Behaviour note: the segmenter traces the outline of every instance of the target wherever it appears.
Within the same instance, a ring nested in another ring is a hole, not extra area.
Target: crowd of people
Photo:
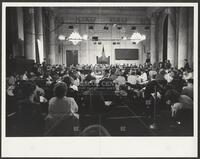
[[[146,63],[142,65],[127,64],[117,65],[98,64],[92,65],[79,65],[67,67],[63,65],[51,65],[44,62],[41,64],[34,64],[32,70],[25,70],[23,74],[18,74],[15,72],[8,74],[6,85],[6,106],[7,116],[14,112],[16,117],[16,134],[20,136],[38,136],[51,134],[56,135],[62,134],[65,128],[68,135],[79,135],[84,134],[88,128],[81,133],[78,127],[79,123],[79,116],[86,111],[96,114],[101,114],[107,111],[108,107],[108,103],[113,105],[119,101],[120,97],[126,97],[128,100],[128,105],[131,107],[137,99],[143,99],[139,101],[145,102],[143,112],[145,112],[148,108],[150,111],[149,115],[153,117],[154,108],[151,106],[154,100],[158,100],[161,104],[163,108],[166,108],[172,113],[170,118],[177,122],[186,122],[191,120],[192,116],[188,117],[188,111],[191,115],[193,111],[193,71],[185,59],[185,66],[179,69],[172,67],[170,60],[156,64]],[[100,125],[99,128],[104,129]],[[62,131],[57,131],[62,129]]]

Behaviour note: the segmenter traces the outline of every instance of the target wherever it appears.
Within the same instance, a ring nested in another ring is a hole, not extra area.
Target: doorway
[[[167,60],[167,47],[168,43],[167,45],[168,35],[168,14],[165,18],[164,24],[163,27],[163,61]]]
[[[74,65],[74,66],[78,64],[78,50],[66,50],[66,63],[68,67],[72,65]]]

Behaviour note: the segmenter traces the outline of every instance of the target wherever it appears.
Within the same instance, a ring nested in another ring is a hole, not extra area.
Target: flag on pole
[[[104,47],[103,45],[102,52],[102,57],[105,57],[105,52]]]

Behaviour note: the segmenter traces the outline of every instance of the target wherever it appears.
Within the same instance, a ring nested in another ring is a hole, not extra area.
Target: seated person
[[[185,85],[186,87],[186,81],[182,79],[182,75],[181,74],[176,72],[174,75],[173,80],[169,83],[172,85],[173,85],[175,90],[177,90],[180,94],[182,91],[182,89]]]
[[[116,72],[115,74],[116,70],[117,69],[111,69],[109,78],[114,81],[117,77]]]
[[[53,117],[61,117],[63,115],[75,115],[76,117],[76,112],[78,111],[78,107],[74,99],[70,97],[66,97],[67,90],[67,86],[64,82],[60,82],[55,85],[54,90],[55,97],[51,98],[49,102],[48,115],[52,116]]]
[[[171,90],[166,91],[165,96],[166,104],[170,105],[171,106],[172,116],[172,117],[176,117],[176,114],[179,110],[184,109],[188,109],[192,110],[193,108],[193,100],[189,97],[185,95],[182,95],[177,91],[173,89],[169,89]]]
[[[78,88],[75,84],[74,86],[74,79],[72,77],[68,76],[64,76],[63,80],[62,80],[67,86],[68,91],[67,92],[66,96],[69,97],[73,97],[77,103],[78,101]]]
[[[187,81],[188,79],[192,79],[193,78],[193,74],[191,70],[192,69],[185,69],[185,71],[183,73],[183,79]]]
[[[122,72],[121,71],[118,73],[118,77],[114,80],[114,84],[115,83],[120,86],[121,85],[125,85],[126,84],[126,80],[125,77],[124,77]]]
[[[86,76],[84,80],[84,82],[90,82],[94,80],[96,80],[96,78],[92,75],[92,71],[90,70],[89,70],[87,75]]]
[[[131,71],[131,72],[127,79],[127,82],[132,85],[136,85],[137,83],[137,76],[135,71]]]
[[[185,95],[186,95],[193,99],[193,79],[188,79],[187,82],[187,86],[183,87],[182,93],[180,94]]]
[[[165,80],[164,76],[165,76],[166,73],[164,69],[160,69],[159,72],[156,77],[156,80]]]
[[[141,76],[140,76],[142,80],[142,83],[146,84],[145,83],[147,82],[148,78],[147,77],[147,73],[143,70],[141,70]]]
[[[23,96],[23,99],[19,100],[17,104],[18,105],[17,118],[19,135],[22,136],[38,136],[42,135],[43,131],[44,123],[44,119],[41,112],[40,106],[37,102],[36,104],[34,100],[36,93],[36,86],[33,82],[27,81],[22,84],[22,88],[21,88]]]
[[[114,94],[115,89],[115,85],[112,79],[109,78],[108,71],[107,73],[101,81],[100,79],[98,86],[98,90],[101,91],[101,92],[103,96],[105,101],[112,101],[114,97],[115,93]]]

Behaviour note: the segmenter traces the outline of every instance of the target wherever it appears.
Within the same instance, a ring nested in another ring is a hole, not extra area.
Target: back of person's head
[[[136,71],[134,70],[132,70],[131,73],[131,75],[136,75]]]
[[[64,76],[62,81],[67,85],[68,88],[73,82],[73,78],[70,76]]]
[[[186,81],[190,84],[193,84],[193,79],[189,79]]]
[[[55,85],[54,90],[54,95],[58,98],[62,98],[66,95],[67,91],[67,85],[63,82],[59,82]]]
[[[21,88],[22,92],[24,97],[27,98],[31,96],[34,92],[36,88],[36,84],[34,82],[30,81],[26,81],[22,83]]]
[[[88,75],[91,75],[92,74],[92,70],[88,70]]]
[[[173,102],[171,103],[173,103],[177,102],[180,96],[180,93],[174,89],[171,89],[167,91],[166,92],[164,96],[164,97],[166,101],[169,100]]]
[[[151,77],[151,81],[153,79],[156,79],[157,73],[158,72],[154,72]]]
[[[159,72],[159,74],[164,75],[166,74],[166,71],[164,69],[160,69]]]
[[[139,69],[137,72],[138,73],[136,74],[140,76],[141,75],[141,71]]]
[[[91,125],[87,127],[82,131],[81,135],[84,136],[110,136],[109,132],[102,126],[100,125],[94,124],[96,125]]]

